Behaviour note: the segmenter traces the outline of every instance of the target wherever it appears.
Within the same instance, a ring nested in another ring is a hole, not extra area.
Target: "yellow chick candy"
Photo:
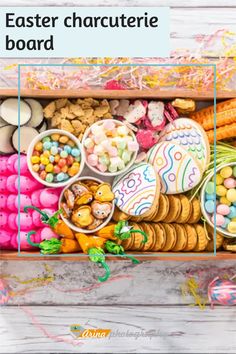
[[[113,201],[114,197],[115,197],[114,194],[111,190],[111,188],[110,184],[106,183],[103,183],[99,185],[94,195],[95,200],[102,202],[109,202]]]

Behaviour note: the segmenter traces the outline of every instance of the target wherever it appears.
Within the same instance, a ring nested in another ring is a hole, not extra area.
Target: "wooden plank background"
[[[17,280],[29,280],[33,278],[46,277],[45,263],[51,268],[54,280],[43,286],[36,287],[28,294],[12,297],[8,306],[0,308],[0,353],[123,353],[127,352],[142,353],[236,353],[236,339],[234,333],[236,329],[235,308],[217,307],[213,310],[208,307],[204,310],[189,307],[193,300],[189,297],[183,299],[180,288],[189,274],[201,280],[206,290],[208,282],[216,276],[236,273],[235,261],[221,261],[169,262],[163,261],[146,261],[133,267],[129,261],[109,262],[115,281],[94,287],[97,282],[97,276],[103,272],[94,264],[82,262],[1,261],[1,274],[13,277],[7,280],[15,294],[37,283],[19,284]],[[220,29],[225,29],[236,32],[236,9],[234,0],[194,0],[190,1],[162,0],[89,0],[85,1],[42,0],[36,6],[50,6],[54,5],[69,6],[136,6],[150,6],[172,6],[171,11],[171,50],[186,48],[195,52],[198,46],[194,38],[200,34],[211,34]],[[109,339],[93,339],[80,340],[84,343],[80,345],[73,342],[68,327],[74,323],[78,323],[87,328],[109,328],[113,331],[147,332],[154,335],[150,337],[113,337]],[[0,6],[21,6],[34,5],[31,0],[0,0]],[[214,47],[214,56],[220,55],[221,45]],[[15,62],[12,58],[8,63]]]

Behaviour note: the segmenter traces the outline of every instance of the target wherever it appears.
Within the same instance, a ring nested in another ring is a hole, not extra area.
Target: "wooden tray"
[[[90,97],[97,98],[118,99],[122,98],[133,99],[137,98],[156,99],[172,99],[177,97],[192,98],[198,101],[208,101],[214,99],[214,92],[200,92],[192,90],[177,90],[173,89],[165,90],[98,90],[57,90],[53,91],[45,90],[41,90],[21,89],[21,97],[32,97],[40,99],[52,99],[61,97],[76,98],[83,98]],[[143,253],[133,252],[132,254],[141,261],[143,260],[180,261],[205,260],[217,260],[236,259],[236,254],[223,251],[221,251],[216,253],[218,254],[204,252],[204,253],[179,253],[170,252],[166,253],[160,252],[155,253],[147,252]],[[0,252],[0,260],[39,261],[40,259],[44,260],[59,261],[86,261],[89,259],[84,255],[80,254],[43,256],[36,252],[27,252],[23,251],[19,254],[15,251],[4,251],[6,250]],[[18,97],[18,91],[15,87],[11,89],[0,89],[0,97]],[[236,91],[222,91],[217,93],[217,99],[223,99],[236,98]],[[106,256],[109,261],[125,260],[126,259],[114,256]]]

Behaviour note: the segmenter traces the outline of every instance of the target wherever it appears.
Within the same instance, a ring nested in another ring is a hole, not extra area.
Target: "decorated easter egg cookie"
[[[194,159],[192,155],[181,146],[170,142],[162,142],[155,145],[147,154],[147,161],[153,165],[161,180],[161,192],[167,194],[176,194],[184,192],[189,190],[195,187],[200,181],[202,177],[202,170],[198,162]]]
[[[174,122],[167,124],[160,134],[159,142],[165,141],[175,143],[180,145],[189,152],[197,159],[203,170],[206,170],[208,164],[210,160],[210,148],[208,139],[205,132],[201,126],[196,122],[191,119],[187,118],[178,118]]]
[[[134,165],[124,174],[115,178],[113,183],[112,190],[115,195],[115,200],[117,207],[124,212],[129,215],[142,215],[149,211],[152,206],[158,199],[160,187],[159,179],[152,165],[145,162],[141,162],[141,163]]]

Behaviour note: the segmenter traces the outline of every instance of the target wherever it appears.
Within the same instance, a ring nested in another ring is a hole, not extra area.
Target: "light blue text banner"
[[[17,58],[28,57],[150,57],[168,57],[170,49],[169,18],[169,7],[163,7],[48,7],[16,7],[4,8],[0,8],[0,57],[13,57]]]

